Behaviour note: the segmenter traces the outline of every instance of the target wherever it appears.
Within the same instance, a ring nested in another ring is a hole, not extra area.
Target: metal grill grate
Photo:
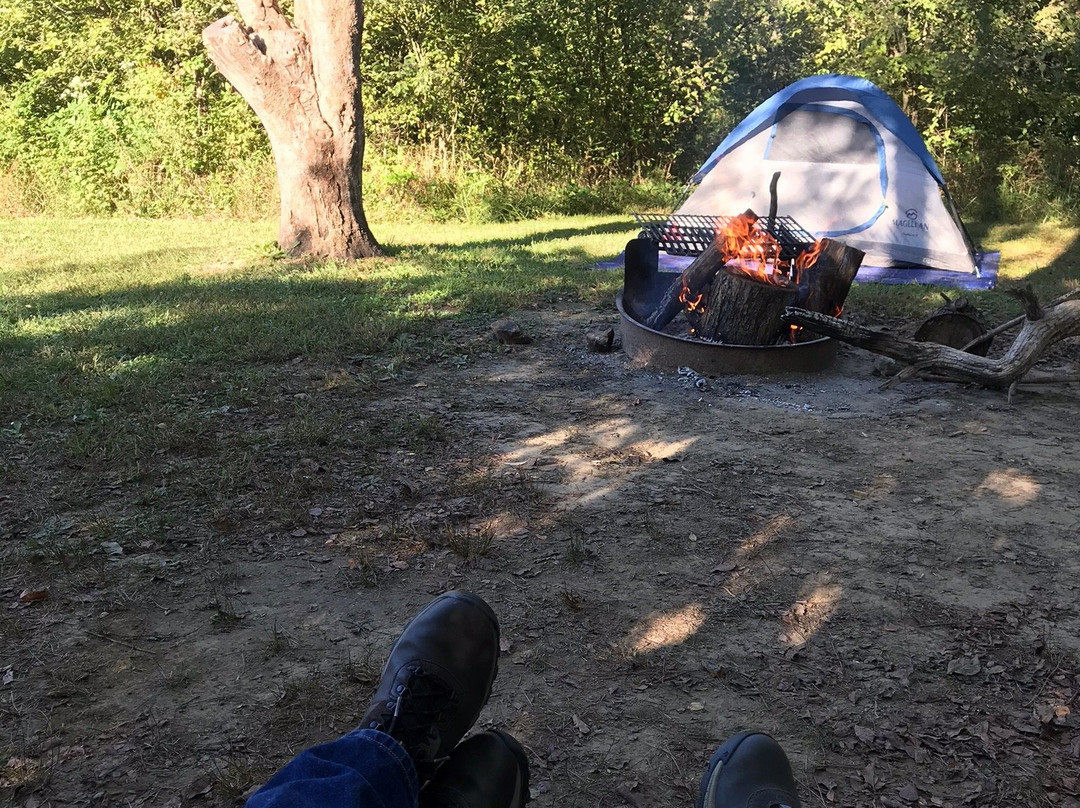
[[[661,250],[671,255],[700,255],[714,239],[716,232],[724,228],[735,217],[686,214],[670,215],[634,214],[634,218],[642,229],[639,237],[656,241]],[[814,241],[813,237],[790,216],[775,216],[771,228],[767,227],[766,217],[758,218],[758,224],[772,235],[781,246],[780,259],[791,261]]]

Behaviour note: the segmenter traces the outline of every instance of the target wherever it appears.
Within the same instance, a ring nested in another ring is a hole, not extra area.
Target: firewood
[[[722,266],[722,256],[714,241],[680,274],[664,293],[660,301],[644,322],[647,327],[659,331],[666,327],[686,306],[681,298],[685,299],[684,288],[691,299],[695,299],[699,294],[704,296],[705,288]],[[755,221],[759,218],[752,210],[748,210],[742,215],[751,217]]]
[[[963,346],[974,344],[969,352],[984,356],[988,353],[992,340],[979,339],[988,332],[988,327],[980,311],[964,297],[951,299],[942,292],[945,303],[926,318],[914,334],[914,339],[923,342],[932,342],[953,347],[962,350],[970,350]]]
[[[693,298],[702,293],[702,289],[716,273],[721,265],[721,257],[716,245],[712,243],[678,276],[665,292],[657,306],[644,322],[647,327],[659,331],[665,327],[686,307],[682,299],[684,287]]]
[[[989,359],[946,346],[905,339],[804,309],[789,307],[782,317],[784,322],[805,327],[815,332],[918,367],[918,371],[934,373],[959,381],[978,383],[986,387],[1005,388],[1019,381],[1051,345],[1063,339],[1080,335],[1080,301],[1068,301],[1049,309],[1029,305],[1029,311],[1042,313],[1039,319],[1026,319],[1018,335],[1006,353],[999,359]]]
[[[796,307],[835,316],[840,312],[866,253],[836,240],[826,238],[821,240],[821,250],[815,262],[801,273],[799,280],[799,293],[793,303]]]
[[[779,316],[794,299],[799,289],[792,284],[776,285],[754,279],[726,266],[714,278],[697,334],[700,338],[735,345],[775,345],[787,329]]]

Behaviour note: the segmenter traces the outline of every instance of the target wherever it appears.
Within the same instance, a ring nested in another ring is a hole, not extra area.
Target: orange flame
[[[805,250],[796,257],[793,263],[793,272],[795,283],[801,282],[802,273],[815,265],[823,250],[825,245],[824,240],[819,239],[813,243],[809,249]]]
[[[761,226],[759,218],[748,212],[731,218],[726,226],[717,232],[715,237],[716,245],[725,266],[730,270],[764,283],[779,286],[787,286],[801,281],[804,272],[814,266],[825,246],[823,239],[816,241],[790,262],[781,258],[781,246],[777,239]],[[679,297],[687,312],[702,314],[706,309],[703,292],[692,297],[692,291],[684,285]],[[792,328],[791,339],[795,338],[797,330]]]
[[[786,273],[786,264],[780,260],[781,245],[773,236],[760,226],[756,217],[744,213],[732,218],[716,236],[717,246],[728,268],[760,282],[783,286],[789,283]]]
[[[685,305],[688,312],[693,312],[703,310],[702,302],[704,297],[703,293],[698,293],[692,301],[690,295],[691,290],[684,284],[678,300]]]

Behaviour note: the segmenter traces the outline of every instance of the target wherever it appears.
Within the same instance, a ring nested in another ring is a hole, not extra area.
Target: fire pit
[[[615,303],[620,315],[623,351],[637,364],[654,369],[672,371],[687,365],[703,375],[809,373],[822,371],[831,366],[836,357],[838,342],[828,338],[818,338],[796,343],[765,346],[732,345],[712,343],[657,331],[645,326],[628,313],[624,306],[625,290],[618,293]]]
[[[835,360],[837,344],[826,338],[815,338],[785,326],[779,317],[786,306],[793,305],[838,316],[863,254],[829,238],[814,242],[792,219],[772,215],[765,221],[749,211],[734,217],[638,217],[643,228],[641,236],[626,245],[624,287],[615,301],[621,317],[624,351],[639,365],[671,370],[685,365],[706,374],[819,372]],[[696,256],[682,261],[681,271],[659,269],[659,249],[662,244],[668,254]]]

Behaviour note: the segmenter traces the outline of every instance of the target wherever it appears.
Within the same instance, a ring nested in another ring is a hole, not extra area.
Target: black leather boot
[[[714,754],[702,779],[697,808],[801,808],[791,767],[786,755],[778,743],[768,735],[760,732],[745,731],[727,740]]]
[[[435,598],[413,618],[392,648],[371,706],[359,727],[380,730],[390,735],[403,746],[415,763],[422,785],[434,774],[435,764],[448,755],[475,722],[489,697],[496,674],[499,649],[499,630],[497,618],[488,604],[477,595],[462,591],[452,591]]]
[[[522,808],[529,799],[529,772],[526,754],[520,744],[508,734],[495,730],[477,734],[460,744],[420,795],[420,808]]]

